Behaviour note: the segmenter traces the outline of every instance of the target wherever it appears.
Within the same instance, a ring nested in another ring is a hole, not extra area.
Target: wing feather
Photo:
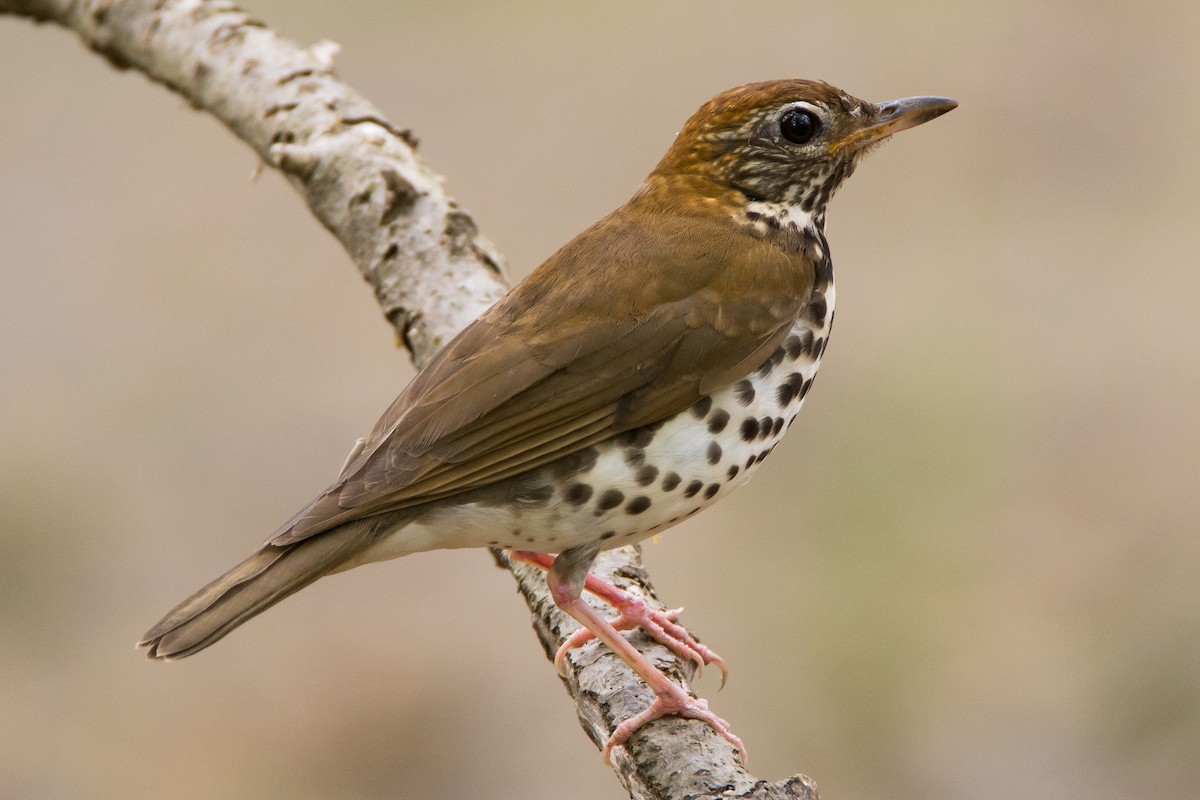
[[[353,519],[453,496],[541,466],[623,431],[667,418],[719,387],[750,373],[781,343],[812,291],[814,265],[802,254],[747,235],[744,248],[709,247],[714,219],[694,217],[655,218],[631,212],[629,205],[594,226],[549,259],[535,273],[446,346],[406,388],[378,422],[360,454],[347,465],[338,481],[278,531],[270,542],[287,545]]]

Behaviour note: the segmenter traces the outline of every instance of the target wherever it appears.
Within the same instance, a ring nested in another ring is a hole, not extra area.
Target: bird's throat
[[[769,236],[774,232],[790,233],[794,235],[803,235],[805,231],[816,231],[818,223],[810,211],[804,209],[800,204],[782,203],[760,200],[751,200],[738,209],[734,216],[735,221],[761,236]]]

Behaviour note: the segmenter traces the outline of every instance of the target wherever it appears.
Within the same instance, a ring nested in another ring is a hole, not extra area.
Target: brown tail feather
[[[267,545],[249,558],[181,603],[145,634],[137,646],[148,648],[148,657],[155,659],[175,659],[190,655],[212,644],[244,622],[295,592],[336,569],[371,543],[373,526],[369,520],[359,520],[291,545],[279,546]]]

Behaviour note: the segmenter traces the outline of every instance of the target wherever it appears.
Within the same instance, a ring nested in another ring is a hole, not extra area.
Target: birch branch
[[[419,366],[507,290],[502,258],[472,220],[444,191],[441,179],[416,158],[417,140],[333,74],[334,43],[321,42],[303,50],[228,1],[209,0],[0,0],[0,12],[67,27],[118,69],[133,69],[184,97],[194,107],[215,117],[293,184],[318,220],[337,237],[375,293],[381,309]],[[802,774],[774,784],[751,776],[738,764],[731,747],[704,723],[669,717],[650,724],[614,753],[613,764],[620,780],[635,800],[714,797],[818,800],[815,785]],[[652,693],[627,666],[595,641],[571,653],[564,681],[577,706],[581,725],[599,747],[617,722],[647,707]],[[495,554],[497,562],[512,572],[531,611],[536,632],[550,656],[577,625],[555,608],[539,570]],[[661,609],[634,546],[603,553],[592,572],[646,598],[650,606]],[[638,633],[632,641],[670,676],[686,684],[695,667]]]

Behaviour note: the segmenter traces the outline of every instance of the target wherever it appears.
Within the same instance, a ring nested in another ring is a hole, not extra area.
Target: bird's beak
[[[859,149],[881,141],[897,132],[911,128],[933,119],[957,107],[957,101],[942,97],[926,97],[922,96],[898,99],[876,105],[877,115],[867,125],[852,132],[831,144],[829,150],[833,154],[844,148]]]

